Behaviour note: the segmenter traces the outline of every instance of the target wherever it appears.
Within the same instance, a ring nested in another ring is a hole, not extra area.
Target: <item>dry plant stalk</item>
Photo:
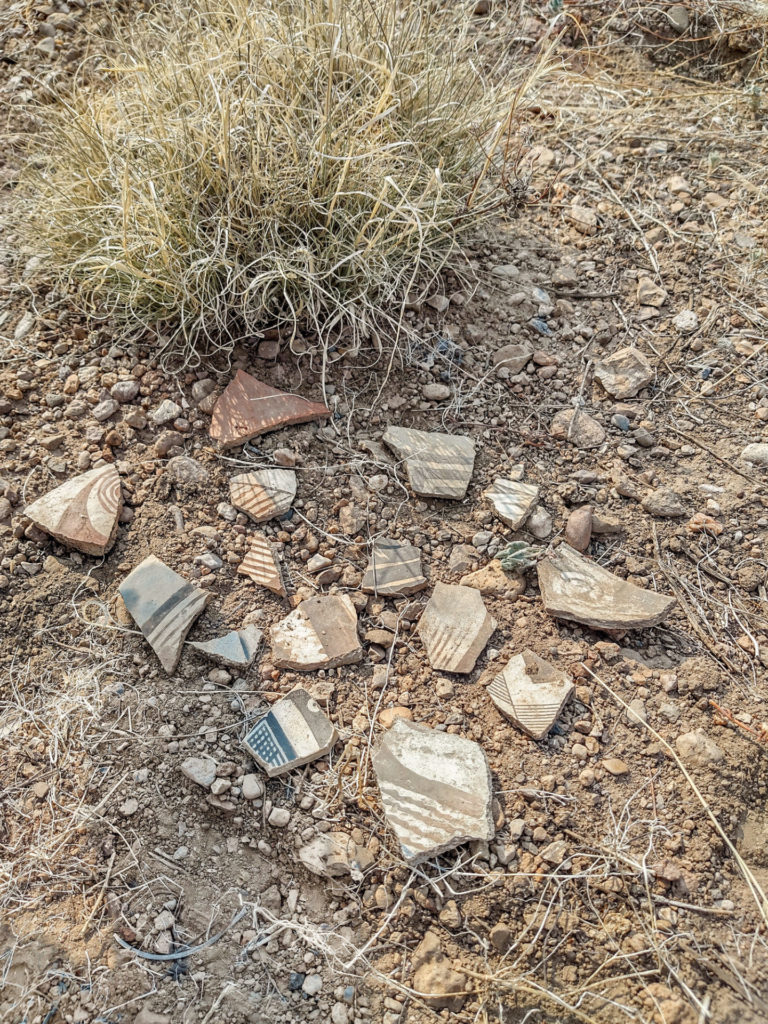
[[[27,196],[22,227],[34,251],[44,250],[58,278],[78,287],[89,309],[120,320],[128,332],[156,329],[163,349],[181,351],[190,362],[265,328],[309,328],[327,359],[329,345],[355,351],[365,338],[400,337],[405,297],[428,286],[456,251],[463,233],[526,194],[516,179],[518,102],[549,63],[545,55],[527,75],[511,66],[483,71],[473,55],[471,5],[450,5],[442,11],[416,0],[306,0],[192,0],[185,5],[163,5],[122,32],[87,80],[85,73],[67,101],[41,108],[42,130],[32,142],[32,160],[21,192]]]

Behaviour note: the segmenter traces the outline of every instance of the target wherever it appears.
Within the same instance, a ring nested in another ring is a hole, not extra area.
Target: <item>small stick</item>
[[[108,863],[105,877],[96,900],[90,913],[80,929],[80,939],[84,938],[88,926],[94,917],[101,904],[110,880],[112,870],[117,852],[113,850]]]
[[[710,448],[705,445],[695,437],[684,432],[668,423],[668,429],[670,429],[675,433],[696,445],[735,473],[752,482],[754,478],[740,470],[731,462],[721,457]]]

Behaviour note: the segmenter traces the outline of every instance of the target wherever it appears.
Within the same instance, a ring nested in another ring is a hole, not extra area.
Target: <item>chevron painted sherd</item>
[[[501,671],[496,672],[487,687],[487,692],[498,709],[519,728],[535,740],[541,740],[551,729],[574,690],[574,685],[569,676],[526,648],[519,654],[514,656]]]

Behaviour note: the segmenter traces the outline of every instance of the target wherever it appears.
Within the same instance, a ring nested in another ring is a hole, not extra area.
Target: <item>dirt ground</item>
[[[380,389],[382,360],[339,358],[327,375],[332,421],[282,429],[222,454],[208,436],[211,399],[240,367],[276,387],[321,399],[320,370],[308,352],[269,340],[235,349],[231,363],[175,371],[156,365],[149,338],[127,344],[77,313],[68,295],[51,287],[34,252],[19,251],[8,219],[23,143],[45,89],[65,82],[87,47],[80,21],[99,22],[100,8],[15,3],[0,18],[4,143],[0,151],[0,341],[0,610],[3,640],[0,655],[0,1018],[10,1024],[242,1022],[613,1021],[755,1023],[768,1019],[766,722],[768,503],[765,469],[741,457],[746,444],[768,441],[765,179],[768,109],[740,66],[671,69],[631,44],[562,46],[561,64],[530,103],[521,171],[530,176],[531,203],[478,238],[442,284],[448,309],[416,304],[408,316],[418,339]],[[214,595],[189,638],[206,639],[253,621],[266,632],[291,606],[236,572],[252,528],[228,503],[228,479],[241,468],[273,465],[293,457],[300,484],[292,516],[263,528],[277,547],[291,595],[346,591],[356,599],[366,654],[361,665],[302,675],[272,668],[267,647],[244,677],[214,667],[188,647],[174,675],[166,675],[118,600],[117,585],[150,552]],[[418,546],[430,586],[481,567],[511,538],[557,544],[574,508],[595,510],[589,557],[621,577],[678,599],[664,625],[615,636],[554,619],[544,611],[533,569],[521,595],[483,598],[499,626],[470,676],[433,672],[414,627],[429,590],[409,602],[369,598],[359,590],[373,536],[401,537]],[[407,867],[384,817],[369,762],[369,735],[382,732],[381,711],[406,708],[418,722],[478,741],[490,759],[496,839],[459,848],[417,868]],[[246,726],[300,680],[316,695],[341,736],[328,757],[267,783],[262,798],[245,800],[241,780],[255,768],[239,744]],[[121,473],[125,503],[116,545],[103,560],[68,552],[24,519],[24,504],[103,460]],[[577,692],[545,740],[533,742],[500,716],[483,686],[488,667],[527,647],[572,674]],[[456,502],[416,499],[381,437],[390,424],[469,435],[478,452],[467,498]],[[481,495],[492,481],[521,462],[553,524],[543,538],[503,526]],[[297,852],[319,833],[341,830],[367,851],[364,870],[333,879],[308,873]],[[618,402],[595,379],[596,363],[629,344],[648,357],[656,376],[636,397]],[[414,953],[430,931],[464,988],[444,1005],[413,988]],[[549,433],[555,413],[578,406],[606,432],[599,446],[585,449]],[[218,803],[179,771],[183,759],[205,752],[232,786]],[[514,376],[494,366],[493,353],[510,343],[530,343],[534,354]],[[102,422],[91,414],[119,382],[134,382],[137,393]],[[196,459],[207,482],[186,485],[168,467],[179,453]],[[508,22],[490,15],[477,24],[488,46],[507,46]],[[175,423],[156,427],[149,416],[166,397],[183,407]],[[306,566],[317,552],[341,570],[323,586]],[[528,48],[546,35],[543,20],[529,19],[521,33]],[[56,24],[54,56],[40,48],[45,24]],[[722,532],[696,530],[697,514],[711,516]],[[555,842],[564,843],[559,864],[541,856]],[[649,278],[660,304],[638,302]],[[268,823],[276,807],[290,811],[287,826]],[[427,398],[434,383],[447,385],[445,399]]]

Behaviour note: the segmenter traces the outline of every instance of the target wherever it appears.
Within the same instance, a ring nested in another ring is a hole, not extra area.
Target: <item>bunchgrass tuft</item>
[[[29,244],[44,252],[58,277],[76,286],[90,310],[120,321],[128,333],[151,329],[191,361],[269,328],[305,332],[327,353],[329,344],[355,350],[366,339],[397,338],[406,297],[431,283],[469,230],[521,195],[514,168],[519,151],[517,109],[532,74],[483,70],[473,46],[472,4],[435,5],[419,0],[176,0],[139,20],[65,100],[42,109],[43,129],[34,141],[30,171],[22,187]]]

